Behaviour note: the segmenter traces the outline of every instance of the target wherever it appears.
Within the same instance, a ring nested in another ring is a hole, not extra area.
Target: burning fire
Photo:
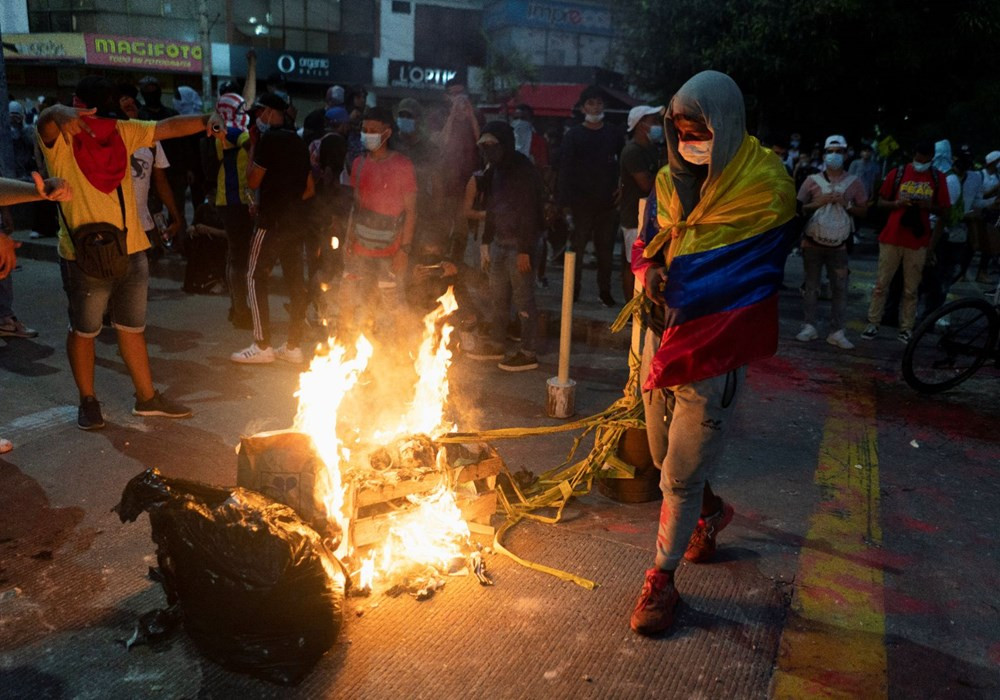
[[[308,371],[302,373],[298,392],[299,406],[293,428],[310,436],[326,468],[323,499],[327,515],[339,525],[344,535],[335,554],[342,559],[353,554],[349,537],[351,512],[349,491],[357,486],[350,479],[351,465],[368,464],[370,454],[406,436],[426,435],[433,439],[455,428],[445,418],[448,395],[448,371],[453,357],[448,345],[453,328],[442,320],[458,308],[452,289],[438,299],[439,306],[423,319],[423,335],[413,367],[416,378],[412,397],[399,417],[371,427],[362,420],[344,421],[344,425],[362,426],[349,433],[337,423],[346,400],[350,399],[367,369],[381,370],[372,345],[363,335],[357,340],[352,357],[334,338],[328,341],[325,353],[316,355]],[[469,531],[451,489],[445,484],[429,495],[407,497],[412,507],[392,514],[389,535],[361,561],[360,587],[370,589],[378,582],[390,584],[411,576],[426,577],[428,571],[447,573],[468,554]],[[443,450],[437,456],[438,469],[444,474],[446,467]],[[399,401],[394,395],[386,401]]]

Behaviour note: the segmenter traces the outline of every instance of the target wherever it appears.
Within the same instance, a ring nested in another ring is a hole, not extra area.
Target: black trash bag
[[[184,627],[202,653],[227,668],[286,685],[298,684],[334,642],[342,624],[346,577],[343,567],[313,530],[303,523],[291,508],[244,488],[225,489],[162,476],[157,469],[150,469],[129,481],[115,510],[122,521],[134,521],[143,510],[149,513],[163,586],[169,606],[179,606]]]

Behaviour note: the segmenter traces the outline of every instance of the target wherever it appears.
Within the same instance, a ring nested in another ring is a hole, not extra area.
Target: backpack
[[[830,247],[837,247],[843,244],[854,231],[854,221],[843,206],[837,204],[829,203],[817,209],[805,225],[805,235],[819,245]],[[842,194],[858,179],[854,176],[848,174],[835,184],[831,182],[821,173],[808,176],[820,189],[823,195],[828,195],[833,193]]]

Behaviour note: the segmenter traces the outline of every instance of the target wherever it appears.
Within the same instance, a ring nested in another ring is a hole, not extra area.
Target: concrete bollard
[[[575,414],[575,392],[576,382],[570,379],[563,383],[557,376],[547,379],[547,398],[546,409],[548,417],[559,418],[569,418]]]

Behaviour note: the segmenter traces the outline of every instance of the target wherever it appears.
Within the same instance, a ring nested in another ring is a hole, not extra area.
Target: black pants
[[[579,299],[582,272],[583,254],[589,241],[593,241],[597,263],[597,283],[599,293],[602,297],[611,293],[612,259],[618,226],[619,216],[617,209],[579,205],[574,205],[572,209],[574,229],[571,233],[571,248],[577,255],[575,275],[575,287],[574,298]]]
[[[933,313],[946,302],[948,293],[952,285],[960,277],[961,260],[963,243],[940,240],[935,249],[935,265],[925,267],[921,283],[920,291],[924,301],[924,306],[921,318]]]
[[[253,225],[248,206],[243,204],[232,204],[220,207],[228,242],[228,251],[226,265],[226,274],[230,292],[233,319],[250,317],[250,310],[248,300],[247,271]]]
[[[287,216],[275,222],[258,221],[251,240],[247,274],[248,297],[254,329],[254,338],[259,346],[266,347],[271,345],[271,334],[268,296],[270,275],[275,263],[280,261],[286,286],[290,297],[288,345],[295,348],[299,345],[305,325],[305,313],[307,306],[307,292],[303,278],[303,228],[294,216]]]

